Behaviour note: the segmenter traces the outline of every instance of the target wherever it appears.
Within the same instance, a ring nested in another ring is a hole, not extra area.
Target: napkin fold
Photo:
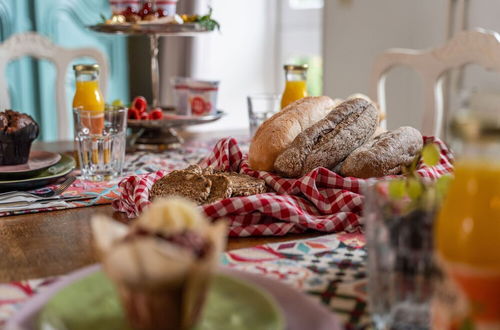
[[[10,198],[4,199],[0,202],[0,213],[6,212],[17,211],[44,209],[55,207],[65,207],[65,208],[69,207],[69,204],[63,200],[58,200],[47,202],[43,202],[38,198],[33,197],[33,198],[21,196],[15,196]],[[29,205],[15,206],[2,206],[2,203],[10,203],[13,202],[29,202]]]

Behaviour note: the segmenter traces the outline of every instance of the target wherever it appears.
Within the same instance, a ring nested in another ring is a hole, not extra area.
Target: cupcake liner
[[[123,225],[105,217],[96,217],[91,220],[97,245],[103,256],[102,261],[104,270],[116,285],[125,311],[130,324],[135,328],[143,330],[156,329],[188,329],[194,326],[200,317],[212,275],[217,265],[218,257],[222,251],[226,237],[227,226],[225,222],[220,221],[208,227],[206,233],[210,248],[202,258],[196,258],[191,251],[177,246],[165,240],[149,236],[136,238],[128,241],[119,239],[123,232]],[[101,231],[105,226],[107,231]]]

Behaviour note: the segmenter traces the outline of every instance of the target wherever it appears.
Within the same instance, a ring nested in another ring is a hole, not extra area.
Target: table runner
[[[77,202],[67,202],[68,206],[52,207],[48,207],[37,209],[0,212],[0,217],[4,216],[22,214],[43,212],[70,208],[85,207],[103,204],[109,204],[115,199],[119,197],[120,192],[118,184],[122,179],[128,176],[144,174],[164,170],[169,171],[186,167],[187,165],[197,163],[209,154],[217,139],[208,139],[204,141],[197,141],[187,142],[182,149],[168,151],[160,153],[137,152],[133,154],[127,154],[125,159],[124,174],[121,178],[110,181],[94,182],[78,178],[64,193],[65,196],[90,196],[95,198],[87,201]],[[79,171],[73,171],[71,175],[79,175]],[[55,184],[48,187],[55,187]]]
[[[214,219],[223,217],[228,219],[230,225],[229,236],[251,236],[272,235],[276,236],[313,230],[326,232],[351,231],[360,226],[361,211],[364,198],[361,193],[361,188],[375,180],[385,180],[396,176],[367,179],[343,177],[332,171],[322,167],[314,169],[301,178],[295,179],[282,178],[273,173],[253,170],[249,167],[247,156],[240,148],[238,142],[232,138],[224,138],[217,143],[209,156],[200,163],[201,168],[211,166],[218,170],[239,172],[264,180],[273,192],[249,196],[229,198],[201,207],[207,217]],[[169,171],[159,171],[148,175],[128,177],[120,183],[121,197],[113,202],[113,207],[131,217],[139,215],[150,203],[149,192],[154,182],[166,175]],[[424,137],[424,143],[436,143],[440,150],[440,161],[436,166],[430,167],[420,162],[417,167],[417,172],[422,178],[433,180],[440,176],[451,172],[453,157],[443,142],[433,137]]]
[[[364,236],[358,232],[353,233],[337,233],[309,239],[269,244],[226,252],[222,257],[222,264],[237,269],[257,273],[280,280],[315,298],[336,313],[344,324],[346,329],[361,329],[369,327],[370,323],[366,300],[366,253]],[[0,284],[0,327],[31,297],[44,290],[50,284],[64,276]]]

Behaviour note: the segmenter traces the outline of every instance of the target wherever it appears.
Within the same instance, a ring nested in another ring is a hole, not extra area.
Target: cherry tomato
[[[141,113],[145,112],[147,108],[147,102],[145,98],[141,96],[136,96],[132,102],[131,107],[136,109]]]
[[[140,119],[140,113],[137,109],[133,108],[129,108],[128,111],[128,119],[136,120]]]
[[[151,120],[158,120],[163,118],[163,112],[161,108],[156,108],[152,110],[149,115]]]

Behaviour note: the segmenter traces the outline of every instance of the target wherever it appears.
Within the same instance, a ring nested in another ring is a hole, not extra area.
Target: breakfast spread
[[[124,311],[131,326],[136,329],[190,329],[198,322],[218,258],[225,244],[226,225],[222,220],[211,225],[191,202],[181,199],[162,199],[155,202],[129,227],[104,216],[94,216],[91,223],[96,245],[100,252],[104,270],[113,282],[119,294]]]
[[[213,203],[220,200],[231,197],[246,196],[264,193],[267,191],[265,182],[260,179],[254,178],[248,175],[231,172],[217,171],[211,168],[207,168],[203,169],[197,165],[191,165],[185,169],[173,171],[155,182],[151,188],[150,195],[150,200],[154,200],[161,197],[176,196],[180,196],[191,200],[200,205]]]
[[[32,142],[38,137],[39,131],[39,126],[31,116],[11,110],[5,110],[4,112],[0,112],[0,165],[15,165],[27,163],[28,161]]]
[[[325,97],[307,97],[292,103],[262,124],[257,131],[250,146],[248,158],[251,168],[255,170],[273,171],[283,177],[298,178],[319,167],[325,167],[342,175],[363,178],[377,177],[401,173],[402,166],[410,164],[423,147],[423,139],[419,131],[411,127],[402,127],[390,132],[377,126],[381,118],[378,107],[365,95],[355,94],[343,102]]]

